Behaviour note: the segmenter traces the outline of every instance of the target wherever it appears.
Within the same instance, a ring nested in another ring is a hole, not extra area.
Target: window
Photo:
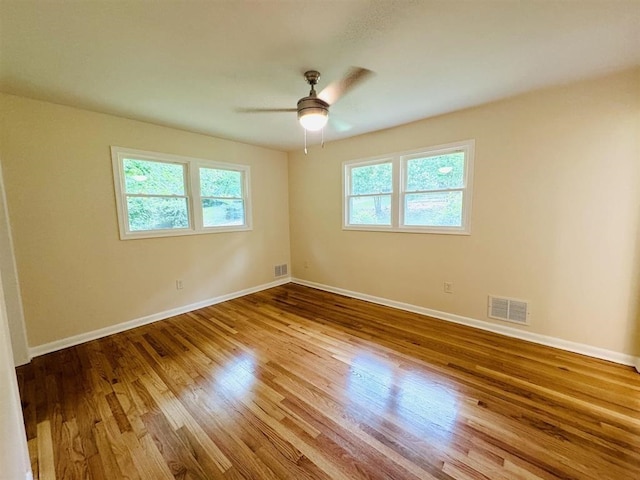
[[[474,141],[465,141],[452,144],[399,153],[379,158],[344,162],[344,209],[343,229],[430,233],[470,234],[471,191]]]
[[[393,188],[392,175],[392,164],[389,160],[370,164],[354,166],[350,172],[350,187],[348,195],[349,225],[391,225],[391,200]]]
[[[204,227],[229,226],[241,226],[245,224],[245,201],[243,197],[243,171],[204,167],[200,167],[199,172],[201,200]]]
[[[250,229],[249,167],[245,166],[177,156],[112,147],[113,168],[121,239],[142,238],[207,233]]]
[[[189,229],[188,191],[186,181],[186,165],[178,163],[161,162],[131,158],[123,158],[123,165],[127,218],[127,227],[130,232],[137,232],[170,229]]]

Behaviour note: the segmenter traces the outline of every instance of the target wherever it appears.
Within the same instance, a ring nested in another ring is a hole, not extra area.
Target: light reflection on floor
[[[372,417],[378,417],[382,422],[386,414],[403,420],[403,426],[416,435],[437,436],[440,441],[445,440],[454,431],[458,408],[457,394],[423,373],[399,368],[383,358],[367,353],[357,355],[352,359],[346,386],[346,392],[350,402],[349,413],[358,418],[370,421]]]
[[[215,387],[228,396],[235,399],[245,396],[252,391],[256,378],[256,360],[252,354],[244,353],[222,367],[215,377]]]
[[[375,356],[365,355],[359,355],[352,360],[347,381],[347,391],[350,400],[355,402],[361,406],[366,406],[366,413],[380,414],[384,412],[389,408],[388,403],[393,397],[391,391],[394,385],[394,381],[392,368],[385,362]]]

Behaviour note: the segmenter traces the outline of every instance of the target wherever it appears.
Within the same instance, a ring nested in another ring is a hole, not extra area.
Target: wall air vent
[[[274,275],[276,278],[279,277],[287,276],[288,274],[288,268],[287,264],[283,264],[279,265],[274,266]]]
[[[489,296],[488,309],[488,317],[495,319],[507,321],[525,325],[529,323],[529,316],[530,314],[528,302],[519,300],[501,297]]]

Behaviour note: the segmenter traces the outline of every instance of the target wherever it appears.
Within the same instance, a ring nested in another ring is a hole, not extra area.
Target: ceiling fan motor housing
[[[328,116],[328,112],[329,104],[316,96],[315,86],[320,76],[319,72],[315,70],[310,70],[305,72],[304,76],[311,87],[311,90],[309,96],[301,98],[297,103],[297,112],[299,120],[303,116],[315,114],[318,115]]]
[[[313,114],[328,115],[329,104],[315,96],[308,96],[300,99],[297,103],[297,108],[298,118],[299,118],[305,115]]]

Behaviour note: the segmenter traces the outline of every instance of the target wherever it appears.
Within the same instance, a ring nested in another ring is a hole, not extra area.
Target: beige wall
[[[531,324],[524,330],[631,355],[640,355],[638,303],[640,192],[640,69],[600,79],[551,89],[383,131],[310,148],[308,157],[299,151],[290,153],[289,176],[293,276],[314,282],[486,321],[487,294],[527,299],[531,302]],[[343,161],[468,139],[476,139],[475,174],[471,236],[462,236],[346,231],[341,230],[341,165]],[[443,281],[454,282],[454,295],[443,294]]]
[[[29,342],[32,347],[274,281],[273,265],[289,262],[287,158],[285,153],[125,119],[7,95],[0,95],[0,140],[4,177]],[[119,241],[110,151],[112,145],[250,165],[253,197],[253,231]],[[176,279],[183,279],[184,290],[175,290]]]

